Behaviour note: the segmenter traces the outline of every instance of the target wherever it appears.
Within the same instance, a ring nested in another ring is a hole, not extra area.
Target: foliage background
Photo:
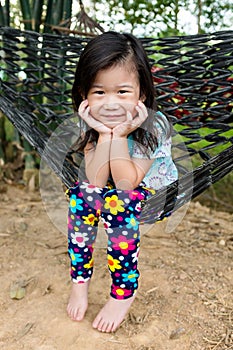
[[[207,33],[231,28],[233,21],[233,4],[231,0],[189,0],[148,0],[89,0],[83,1],[79,0],[0,0],[0,25],[42,32],[56,32],[55,27],[59,26],[72,31],[92,33],[99,25],[105,30],[129,31],[138,36],[147,36],[162,37],[175,35]],[[18,133],[5,116],[0,113],[0,180],[8,182],[17,180],[28,183],[32,176],[35,181],[39,164],[39,159],[35,151]],[[231,174],[219,184],[212,188],[210,194],[205,192],[204,196],[215,197],[215,203],[222,203],[214,191],[220,192],[220,196],[225,196],[222,191],[226,189],[226,183],[233,183]],[[231,211],[233,203],[230,203]]]

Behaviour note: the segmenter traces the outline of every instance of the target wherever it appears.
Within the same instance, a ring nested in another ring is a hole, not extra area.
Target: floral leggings
[[[118,299],[127,299],[134,295],[138,285],[139,272],[137,266],[140,244],[139,220],[141,212],[141,204],[155,191],[140,185],[140,186],[133,190],[119,190],[108,185],[103,188],[96,187],[86,182],[75,183],[75,186],[67,190],[70,202],[68,217],[68,251],[71,262],[71,276],[74,282],[79,283],[83,283],[87,281],[91,278],[93,271],[93,248],[97,233],[99,220],[101,220],[108,235],[108,244],[107,251],[108,267],[112,278],[111,297]]]

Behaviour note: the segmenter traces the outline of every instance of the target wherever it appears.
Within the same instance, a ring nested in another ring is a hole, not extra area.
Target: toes
[[[115,332],[121,324],[124,319],[127,312],[133,300],[133,299],[129,300],[124,303],[120,302],[115,299],[109,299],[109,300],[102,309],[95,319],[93,323],[93,328],[98,330],[102,332],[108,332],[106,333]]]
[[[97,316],[94,321],[92,325],[93,327],[93,328],[97,329],[101,320],[102,320],[102,317],[99,317]]]
[[[100,318],[96,318],[93,323],[93,328],[94,328],[101,332],[111,332],[111,323],[110,323],[103,318],[101,316]]]
[[[109,331],[108,331],[109,325],[108,321],[107,323],[106,321],[102,326],[101,332],[102,331],[103,332],[111,332]]]
[[[74,321],[81,321],[84,317],[85,311],[81,311],[83,310],[79,308],[75,309],[67,307],[67,312],[70,318]]]
[[[113,325],[115,324],[111,322],[110,324],[109,322],[107,329],[106,327],[106,331],[107,333],[114,332],[113,329]]]
[[[75,315],[75,319],[76,321],[80,321],[83,320],[85,314],[85,310],[81,309],[83,308],[78,308],[80,309],[77,309]]]
[[[105,323],[106,324],[104,319],[101,319],[99,323],[97,328],[100,332],[104,332],[105,327]]]
[[[68,315],[72,320],[73,318],[73,312],[72,308],[68,305],[67,307],[67,311]]]
[[[75,321],[76,317],[77,310],[76,310],[72,308],[68,308],[67,310],[68,314],[73,321]]]
[[[85,313],[84,311],[80,310],[79,309],[76,315],[76,320],[79,321],[83,320]]]
[[[114,323],[113,323],[111,328],[111,332],[115,332],[117,330],[121,323],[118,324]]]
[[[99,317],[95,319],[93,323],[93,328],[96,329],[101,332],[105,332],[107,333],[114,332],[117,328],[117,326],[114,326],[114,322],[105,320],[104,318],[100,317],[99,319]]]
[[[98,331],[103,332],[104,332],[104,324],[105,326],[104,321],[103,321],[98,325],[98,329],[97,327]]]
[[[82,319],[80,314],[80,310],[77,310],[74,315],[74,320],[77,321],[81,321],[81,319]]]

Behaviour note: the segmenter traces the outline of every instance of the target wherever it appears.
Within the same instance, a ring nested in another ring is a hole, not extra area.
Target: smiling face
[[[132,64],[129,62],[125,62],[100,71],[98,72],[94,81],[88,93],[87,97],[91,115],[97,120],[101,122],[106,126],[110,128],[113,128],[126,120],[126,112],[128,111],[135,117],[137,113],[135,107],[137,104],[140,97],[140,88],[138,74],[136,70],[132,68]]]

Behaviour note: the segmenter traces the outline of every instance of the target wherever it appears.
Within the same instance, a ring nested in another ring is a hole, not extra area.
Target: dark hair
[[[113,31],[109,31],[102,34],[89,41],[80,56],[75,74],[75,78],[72,90],[72,95],[74,110],[78,111],[79,106],[83,99],[87,97],[89,91],[95,79],[97,74],[100,70],[109,68],[113,66],[124,62],[130,60],[138,73],[140,88],[140,96],[145,96],[144,104],[148,109],[150,115],[140,128],[136,130],[131,134],[134,140],[143,146],[143,150],[154,151],[157,145],[157,140],[156,135],[152,132],[149,136],[148,132],[154,130],[153,122],[154,122],[156,108],[155,97],[155,93],[151,69],[147,56],[142,45],[138,39],[132,35],[127,33],[121,34]],[[92,129],[86,132],[85,137],[79,140],[78,150],[82,152],[87,142],[97,142],[98,138],[98,133]]]

